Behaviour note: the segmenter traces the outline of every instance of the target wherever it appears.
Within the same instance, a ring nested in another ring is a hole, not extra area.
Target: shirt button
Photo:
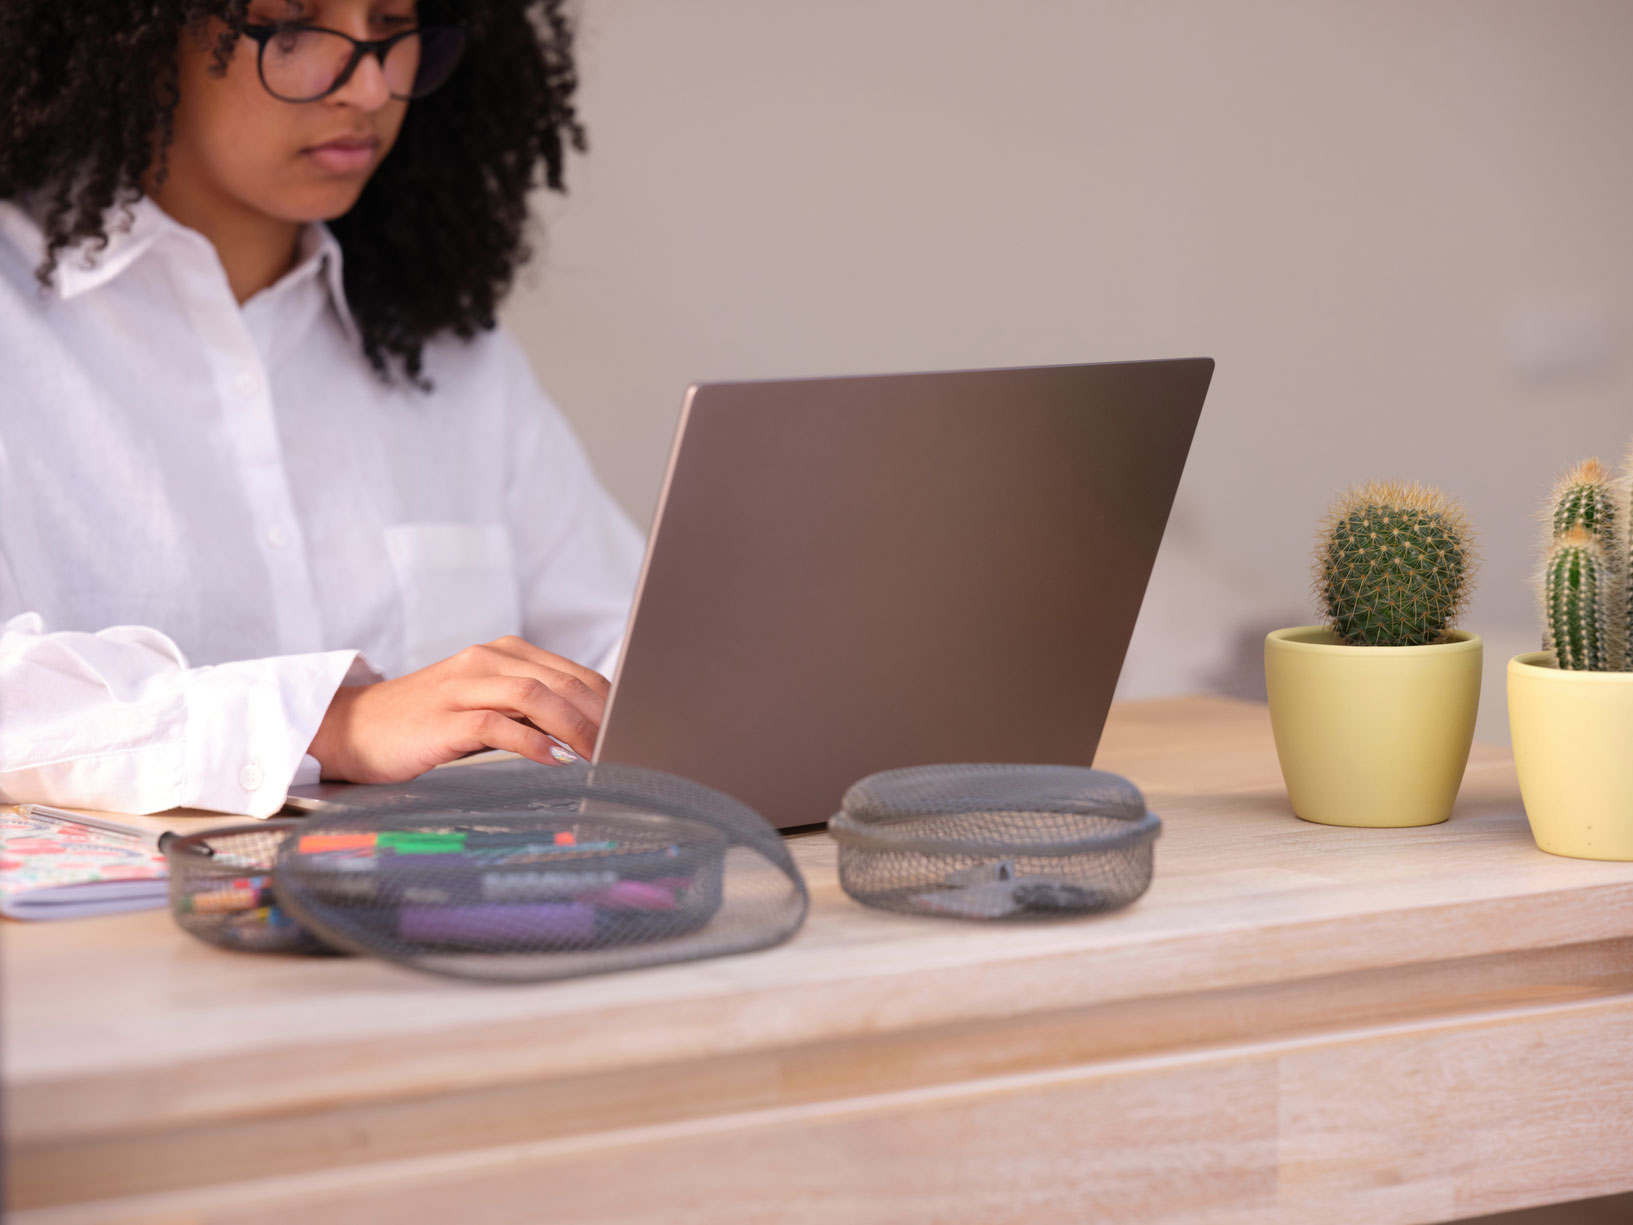
[[[248,791],[253,791],[260,787],[264,779],[263,771],[257,762],[253,761],[243,766],[239,773],[239,780],[242,787]]]
[[[253,372],[245,371],[236,376],[233,381],[234,390],[243,398],[249,398],[255,395],[259,386],[259,380]]]
[[[282,549],[290,543],[290,536],[280,527],[271,527],[266,534],[266,539],[272,547]]]

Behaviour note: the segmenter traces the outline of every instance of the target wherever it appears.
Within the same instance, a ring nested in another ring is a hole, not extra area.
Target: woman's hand
[[[364,686],[339,688],[308,751],[321,763],[323,779],[364,783],[405,782],[440,764],[489,748],[509,750],[545,764],[562,764],[565,755],[549,736],[557,737],[586,759],[591,756],[611,685],[602,675],[511,635],[486,644],[469,646],[448,658],[404,676]]]

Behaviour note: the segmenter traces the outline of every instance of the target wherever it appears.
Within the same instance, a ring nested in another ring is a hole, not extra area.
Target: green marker
[[[466,832],[443,833],[414,831],[386,831],[379,834],[376,842],[377,850],[389,849],[399,854],[437,854],[460,853],[466,849]]]

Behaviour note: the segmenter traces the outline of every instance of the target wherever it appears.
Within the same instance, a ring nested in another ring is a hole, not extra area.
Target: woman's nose
[[[367,112],[379,109],[391,101],[391,93],[380,58],[372,53],[366,53],[360,59],[347,81],[329,97],[331,101],[355,106]]]

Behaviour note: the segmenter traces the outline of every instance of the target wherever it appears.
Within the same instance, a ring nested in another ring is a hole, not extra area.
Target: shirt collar
[[[321,222],[308,224],[307,233],[317,233],[331,302],[343,329],[354,346],[361,348],[362,338],[349,307],[344,286],[342,247],[327,225]]]
[[[92,239],[74,243],[59,253],[54,283],[57,295],[67,301],[108,284],[163,240],[209,246],[204,236],[174,220],[146,195],[129,205],[129,225],[125,224],[124,205],[109,210],[105,246]],[[312,221],[301,230],[295,266],[264,292],[272,293],[320,272],[343,331],[355,345],[362,341],[345,296],[341,245],[326,224]],[[45,254],[46,238],[36,216],[24,202],[0,200],[0,229],[38,266]]]
[[[127,206],[115,205],[106,215],[106,242],[89,239],[77,241],[59,251],[53,277],[56,294],[66,300],[107,283],[131,265],[156,243],[167,226],[183,229],[144,197]],[[0,228],[37,268],[45,256],[47,239],[39,219],[38,205],[26,200],[0,201]]]
[[[267,295],[277,295],[312,277],[321,277],[338,320],[353,345],[361,345],[361,336],[349,308],[344,289],[343,256],[341,245],[328,226],[320,222],[306,224],[300,235],[296,259],[292,268],[271,286],[260,292]]]

